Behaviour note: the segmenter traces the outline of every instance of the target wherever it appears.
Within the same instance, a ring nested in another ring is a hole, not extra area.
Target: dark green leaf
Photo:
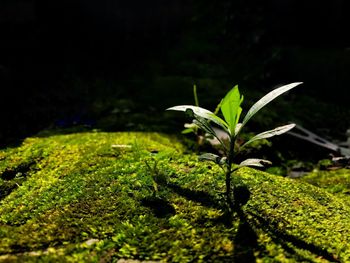
[[[203,118],[199,116],[194,113],[193,114],[193,115],[195,119],[194,121],[193,119],[193,123],[197,125],[198,127],[206,132],[210,135],[216,138],[220,143],[225,151],[227,151],[227,148],[225,144],[219,137],[211,126],[206,119]]]

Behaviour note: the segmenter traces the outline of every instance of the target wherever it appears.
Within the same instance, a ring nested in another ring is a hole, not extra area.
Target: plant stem
[[[226,197],[228,206],[230,211],[232,211],[234,207],[233,193],[233,189],[231,187],[231,182],[232,166],[234,155],[235,138],[236,137],[232,136],[230,142],[230,147],[228,155],[228,159],[226,175]]]
[[[197,89],[196,85],[193,85],[193,92],[194,96],[195,104],[198,108],[199,104],[197,93]]]
[[[226,194],[227,204],[230,211],[232,211],[234,206],[233,197],[232,199],[231,190],[231,172],[229,168],[228,168],[226,172]]]

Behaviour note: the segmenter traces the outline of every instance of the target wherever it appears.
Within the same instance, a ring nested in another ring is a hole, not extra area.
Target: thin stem
[[[233,189],[231,187],[231,182],[232,166],[234,155],[234,149],[236,138],[233,136],[232,135],[230,142],[230,147],[228,155],[228,159],[226,175],[226,193],[227,203],[229,207],[230,210],[232,211],[234,207],[233,193]]]
[[[229,167],[228,168],[226,172],[226,197],[228,206],[231,211],[233,210],[234,205],[231,194],[231,173]]]
[[[195,104],[198,108],[199,104],[197,93],[197,89],[196,85],[193,85],[193,92],[194,96]]]

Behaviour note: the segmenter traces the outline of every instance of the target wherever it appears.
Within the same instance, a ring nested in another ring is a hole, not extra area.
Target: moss
[[[339,170],[327,171],[322,171],[316,170],[308,175],[301,178],[301,180],[309,183],[316,186],[324,189],[328,191],[345,199],[350,200],[350,169],[340,169]]]
[[[174,137],[153,133],[103,133],[95,132],[27,139],[20,147],[0,151],[0,190],[3,194],[0,203],[0,261],[13,262],[23,261],[28,262],[112,262],[122,258],[145,260],[160,260],[170,262],[282,262],[308,261],[317,262],[340,261],[345,262],[350,260],[349,205],[343,198],[306,183],[272,175],[251,169],[241,169],[234,178],[237,209],[233,216],[226,214],[223,200],[224,180],[220,169],[207,163],[199,163],[195,155],[182,153],[186,150]],[[145,163],[155,159],[156,170]],[[154,193],[155,181],[158,192]],[[154,180],[159,177],[167,179]]]
[[[322,189],[313,187],[308,184],[294,180],[266,174],[252,170],[241,170],[242,180],[248,186],[251,197],[244,208],[248,218],[253,224],[267,230],[264,234],[269,233],[272,239],[276,240],[281,246],[293,251],[301,256],[304,254],[309,258],[311,254],[317,254],[328,260],[333,261],[339,260],[343,262],[349,261],[349,240],[348,225],[350,221],[347,214],[350,212],[348,204],[343,199],[326,192]],[[298,250],[303,250],[301,255]]]

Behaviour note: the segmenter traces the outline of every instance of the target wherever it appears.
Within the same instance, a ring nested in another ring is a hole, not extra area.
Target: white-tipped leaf
[[[224,120],[217,116],[212,112],[203,108],[195,106],[189,105],[181,105],[177,106],[171,107],[165,110],[170,110],[186,112],[188,110],[192,110],[194,114],[195,114],[210,121],[212,121],[218,125],[226,131],[228,131],[228,126]]]
[[[221,157],[217,155],[210,153],[205,153],[203,154],[198,157],[200,161],[211,161],[215,163],[220,165],[224,165],[226,163],[227,159],[226,157]]]
[[[272,163],[271,162],[267,160],[261,159],[257,159],[253,158],[251,159],[247,159],[243,161],[239,164],[239,167],[250,166],[260,167],[264,167],[264,165],[268,165]]]
[[[200,161],[212,161],[216,163],[219,163],[221,158],[220,156],[210,153],[205,153],[203,154],[198,157]]]
[[[184,134],[195,133],[196,129],[200,128],[195,124],[193,123],[185,123],[184,125],[185,129],[181,131],[183,132],[180,133]]]
[[[242,148],[251,143],[257,140],[259,140],[269,138],[275,136],[280,135],[287,132],[296,126],[296,124],[292,123],[294,124],[290,124],[278,127],[272,130],[266,131],[258,134],[252,138],[240,147]]]
[[[235,135],[236,137],[241,129],[242,125],[242,123],[237,123],[236,127],[235,128]]]
[[[193,123],[185,123],[184,126],[185,128],[190,129],[195,129],[199,127]]]
[[[258,101],[250,108],[242,122],[242,126],[244,126],[250,119],[253,116],[262,108],[277,97],[284,93],[301,84],[303,83],[301,82],[295,82],[275,89],[267,94]]]

